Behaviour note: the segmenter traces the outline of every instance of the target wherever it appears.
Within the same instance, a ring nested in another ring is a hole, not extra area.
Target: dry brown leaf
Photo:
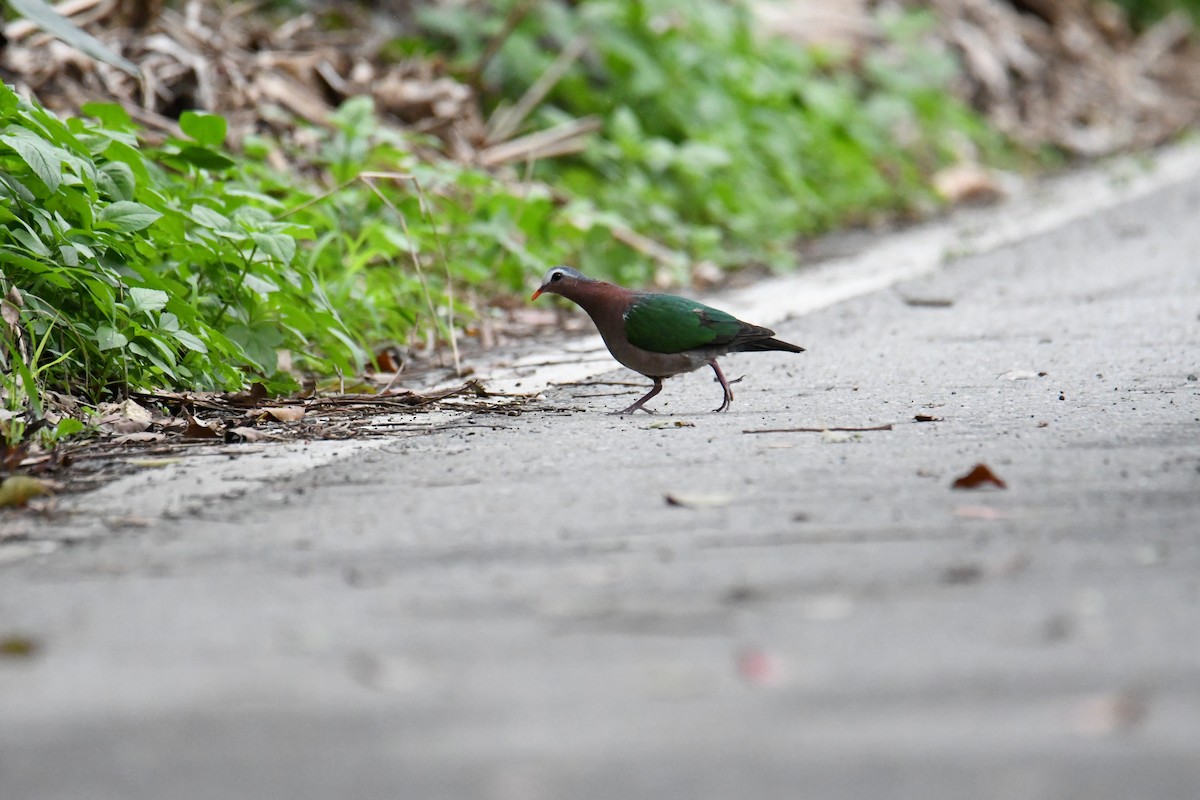
[[[374,365],[377,372],[388,373],[395,373],[399,371],[403,362],[399,354],[395,349],[390,347],[380,351],[375,357],[374,361]]]
[[[993,203],[1003,199],[1005,194],[1004,189],[991,171],[977,164],[971,163],[959,163],[941,170],[933,175],[932,180],[935,191],[950,203],[957,204],[967,203],[981,205]]]
[[[221,395],[221,399],[231,405],[239,407],[256,407],[269,396],[264,384],[255,382],[257,383],[252,384],[248,391],[229,394]]]
[[[985,464],[979,463],[969,472],[955,480],[952,485],[954,489],[975,489],[987,486],[993,486],[1000,489],[1007,489],[1006,483],[1001,479]]]
[[[0,304],[0,315],[11,331],[15,331],[19,328],[20,314],[20,310],[12,303],[8,299],[4,299]]]
[[[1187,15],[1176,12],[1137,36],[1122,15],[1111,3],[991,0],[908,0],[910,5],[932,10],[939,25],[939,38],[958,54],[965,72],[964,87],[973,104],[985,113],[995,126],[1031,148],[1052,145],[1075,155],[1095,157],[1123,149],[1146,147],[1162,143],[1188,127],[1200,116],[1200,59]],[[960,188],[948,191],[971,191],[969,175]]]
[[[255,442],[264,438],[265,434],[261,431],[254,428],[240,426],[231,428],[225,431],[224,435],[227,442]]]
[[[183,439],[196,439],[209,440],[222,438],[222,433],[210,424],[202,423],[194,417],[189,416],[187,427],[183,435]]]
[[[301,420],[305,415],[305,408],[298,406],[287,406],[285,407],[269,407],[261,409],[264,415],[268,415],[277,421],[282,422],[289,422]]]
[[[98,425],[105,430],[122,434],[134,433],[146,430],[153,420],[152,413],[131,399],[119,403],[106,405],[101,408],[101,415]]]
[[[23,442],[13,445],[9,445],[7,441],[0,440],[0,467],[6,471],[11,472],[19,468],[27,456],[30,443],[29,441]]]

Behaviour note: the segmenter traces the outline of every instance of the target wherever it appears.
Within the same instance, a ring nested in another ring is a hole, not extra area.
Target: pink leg
[[[721,412],[728,409],[733,399],[733,394],[729,384],[722,372],[715,358],[708,362],[713,369],[723,389],[724,394],[722,405],[713,411],[717,412]]]
[[[644,404],[661,392],[663,385],[662,378],[652,378],[654,384],[650,391],[633,404],[619,412],[613,412],[621,415],[630,414],[640,409],[648,413],[653,414],[652,410],[644,408]]]

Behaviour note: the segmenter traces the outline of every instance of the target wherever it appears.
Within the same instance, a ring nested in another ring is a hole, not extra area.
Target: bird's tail
[[[805,352],[805,348],[774,338],[766,338],[748,342],[741,346],[740,350],[745,352],[764,351],[783,351],[797,353]]]

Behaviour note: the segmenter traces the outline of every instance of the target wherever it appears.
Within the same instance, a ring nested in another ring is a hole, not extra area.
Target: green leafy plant
[[[1003,143],[947,91],[957,68],[949,55],[923,45],[930,17],[910,13],[885,19],[892,44],[855,65],[847,57],[760,35],[745,5],[711,0],[599,0],[587,3],[541,2],[514,28],[482,75],[496,103],[521,94],[545,72],[556,54],[545,45],[586,37],[590,51],[553,88],[532,124],[545,126],[568,116],[598,115],[605,121],[603,132],[580,158],[541,162],[534,174],[572,196],[585,198],[631,227],[697,258],[732,266],[756,260],[780,267],[794,263],[795,237],[928,207],[936,201],[927,183],[930,174],[972,146],[996,155]],[[499,7],[490,18],[434,9],[422,16],[468,70],[475,65],[509,9]],[[646,259],[623,265],[585,253],[596,271],[630,280],[648,277]]]
[[[64,392],[94,402],[137,389],[235,389],[254,379],[277,391],[294,389],[302,375],[354,375],[386,344],[447,343],[454,358],[465,320],[487,311],[487,298],[524,289],[531,277],[560,262],[628,283],[645,282],[665,267],[683,282],[690,263],[791,265],[796,237],[932,207],[929,174],[972,149],[993,158],[1005,145],[945,90],[955,71],[948,57],[923,45],[929,18],[910,14],[889,19],[890,45],[853,64],[845,57],[759,36],[745,6],[713,0],[600,0],[583,4],[547,0],[481,13],[426,11],[422,19],[436,36],[420,50],[450,50],[465,75],[481,80],[495,109],[527,93],[557,55],[544,44],[587,41],[586,53],[551,88],[525,124],[536,129],[593,114],[604,125],[583,153],[497,173],[434,156],[437,143],[380,125],[370,98],[352,98],[333,114],[331,129],[314,132],[317,148],[287,153],[297,170],[283,174],[266,165],[281,143],[250,136],[237,156],[225,149],[226,121],[217,115],[186,111],[178,121],[182,135],[150,147],[121,106],[95,103],[65,121],[5,87],[0,90],[0,293],[4,299],[6,439],[16,441],[34,425],[53,438],[81,432],[73,423],[43,424],[49,392]]]
[[[278,352],[292,351],[296,367],[317,374],[355,374],[381,343],[419,341],[430,335],[454,342],[458,322],[474,312],[461,298],[467,288],[487,295],[519,288],[529,274],[578,254],[597,221],[583,222],[537,184],[513,186],[479,169],[414,156],[413,142],[378,125],[369,98],[354,99],[340,109],[310,169],[341,181],[332,189],[277,173],[253,159],[272,143],[250,141],[247,159],[236,159],[222,149],[227,124],[218,116],[187,111],[179,121],[184,136],[151,149],[139,144],[135,125],[118,105],[85,105],[85,117],[62,120],[4,88],[0,100],[0,282],[0,290],[21,298],[6,311],[10,335],[34,337],[40,348],[10,362],[10,369],[28,369],[38,385],[95,400],[133,388],[233,389],[252,377],[279,391],[296,387],[296,373],[279,370]]]

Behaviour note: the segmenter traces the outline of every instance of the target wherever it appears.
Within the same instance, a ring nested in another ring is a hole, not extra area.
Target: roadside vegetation
[[[797,239],[841,227],[926,214],[940,203],[929,181],[936,171],[961,160],[993,163],[1014,151],[949,91],[958,69],[950,54],[928,42],[933,20],[919,11],[884,18],[885,42],[861,55],[761,36],[745,6],[714,0],[603,0],[581,3],[490,3],[485,15],[435,7],[419,15],[422,35],[394,43],[397,56],[439,59],[476,87],[492,121],[533,98],[536,102],[509,117],[512,134],[590,118],[598,127],[578,152],[533,154],[524,162],[490,169],[454,161],[433,138],[380,124],[369,97],[344,102],[327,128],[313,127],[307,148],[251,135],[235,154],[226,147],[226,121],[219,115],[186,111],[178,120],[179,135],[151,144],[120,105],[98,102],[62,119],[7,87],[0,89],[0,282],[3,324],[0,438],[12,445],[36,435],[46,442],[87,429],[92,406],[142,390],[232,391],[260,382],[272,393],[311,391],[320,379],[351,378],[371,366],[381,349],[436,343],[457,368],[457,343],[493,298],[523,294],[535,276],[558,262],[630,284],[690,281],[695,266],[791,268]]]

